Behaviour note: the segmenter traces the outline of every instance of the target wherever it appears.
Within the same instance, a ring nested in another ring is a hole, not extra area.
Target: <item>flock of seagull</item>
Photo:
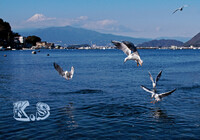
[[[127,60],[134,60],[137,64],[138,67],[140,63],[141,67],[143,62],[141,59],[136,47],[135,47],[133,43],[126,41],[118,42],[120,41],[112,41],[112,42],[117,48],[118,49],[122,50],[127,56],[124,60],[124,64]],[[152,94],[151,97],[152,98],[156,99],[150,103],[155,103],[162,100],[162,98],[169,95],[175,91],[177,89],[174,89],[171,91],[163,93],[158,94],[156,88],[157,83],[161,76],[162,72],[163,71],[160,71],[155,80],[156,81],[154,81],[152,76],[150,72],[149,73],[150,78],[152,82],[153,89],[151,90],[142,85],[141,86],[142,89]],[[130,52],[133,51],[133,53]]]
[[[116,47],[116,48],[121,50],[128,56],[124,59],[124,63],[129,60],[134,60],[137,64],[137,66],[141,65],[142,67],[143,61],[142,59],[141,59],[136,47],[135,46],[134,44],[128,41],[121,41],[123,42],[117,41],[111,41]],[[142,85],[141,84],[141,88],[147,92],[151,93],[151,98],[155,98],[153,99],[155,100],[150,103],[155,103],[162,100],[162,98],[167,96],[174,92],[177,89],[174,89],[168,92],[161,93],[159,94],[156,89],[157,83],[161,76],[162,72],[163,71],[160,71],[154,81],[152,76],[150,72],[149,73],[150,79],[152,82],[153,89],[151,90],[146,87]],[[72,79],[74,74],[74,68],[72,65],[71,70],[72,71],[63,71],[63,70],[59,65],[54,62],[54,67],[62,77],[68,80]],[[176,13],[178,11],[182,11],[183,9],[184,8],[189,6],[187,5],[185,5],[181,7],[176,9],[172,14]]]
[[[155,80],[156,81],[154,81],[152,76],[150,72],[149,71],[150,78],[152,82],[153,89],[151,90],[146,87],[142,85],[141,84],[141,88],[147,92],[151,93],[151,98],[155,98],[155,100],[150,103],[155,103],[162,100],[162,98],[169,95],[175,91],[177,89],[174,89],[168,92],[158,94],[156,88],[157,83],[161,76],[162,71],[160,71]]]
[[[124,59],[124,63],[129,60],[134,60],[137,64],[137,66],[141,65],[142,67],[143,61],[142,59],[141,59],[136,47],[135,46],[134,44],[128,41],[121,41],[123,42],[117,41],[111,41],[116,47],[116,48],[121,50],[128,56]],[[141,88],[147,92],[151,93],[151,98],[155,98],[153,99],[155,100],[150,103],[155,103],[162,100],[162,98],[169,95],[175,91],[177,89],[174,89],[168,92],[162,93],[159,94],[156,89],[157,83],[161,76],[162,72],[161,70],[155,79],[155,81],[154,81],[152,76],[150,72],[149,73],[150,78],[152,82],[153,89],[151,90],[146,87],[142,85],[141,84]],[[72,71],[63,71],[63,70],[59,65],[54,62],[53,64],[55,69],[56,69],[59,74],[60,75],[64,78],[68,80],[72,79],[74,74],[74,68],[72,65],[71,70]]]

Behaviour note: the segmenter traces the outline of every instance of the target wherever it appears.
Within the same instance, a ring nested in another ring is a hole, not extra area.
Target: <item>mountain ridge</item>
[[[200,47],[200,32],[198,33],[188,41],[185,43],[184,42],[184,46],[189,47],[189,46]]]
[[[53,43],[65,46],[73,44],[88,44],[105,45],[109,45],[111,44],[111,40],[125,40],[133,42],[135,44],[139,44],[148,41],[152,40],[151,39],[145,38],[136,38],[132,37],[124,36],[109,34],[102,33],[95,31],[82,28],[80,28],[69,26],[66,26],[62,27],[50,27],[41,29],[37,29],[32,31],[26,32],[20,32],[21,35],[26,36],[34,35],[38,36],[43,40],[50,42],[55,42]]]
[[[162,39],[160,40],[152,40],[147,42],[141,43],[143,44],[139,44],[136,46],[143,47],[171,47],[172,45],[177,46],[183,46],[184,43],[180,41],[169,39]]]

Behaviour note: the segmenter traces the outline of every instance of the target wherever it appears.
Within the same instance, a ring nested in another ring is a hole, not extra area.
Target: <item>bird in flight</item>
[[[54,62],[53,65],[54,63],[54,68],[58,71],[59,75],[60,75],[66,79],[68,79],[66,80],[72,79],[72,78],[74,74],[74,68],[72,65],[71,70],[72,71],[63,71],[63,70],[59,65]]]
[[[156,87],[157,83],[161,76],[162,72],[162,69],[158,74],[156,78],[155,77],[155,81],[154,81],[152,76],[150,72],[149,73],[150,78],[152,82],[153,89],[156,93]]]
[[[171,90],[171,91],[159,94],[154,91],[152,91],[144,86],[142,85],[141,84],[141,88],[147,92],[151,93],[152,95],[155,99],[155,100],[150,103],[155,103],[162,100],[162,98],[167,96],[174,92],[176,89]]]
[[[176,13],[178,11],[182,11],[183,9],[184,8],[189,6],[187,5],[185,5],[175,10],[172,14]]]
[[[133,43],[126,41],[118,42],[120,41],[111,41],[117,48],[118,49],[122,50],[127,56],[124,60],[124,64],[127,60],[135,60],[137,64],[138,67],[140,63],[141,67],[142,66],[143,62],[141,59],[136,47],[135,46]],[[133,51],[133,53],[130,52]]]

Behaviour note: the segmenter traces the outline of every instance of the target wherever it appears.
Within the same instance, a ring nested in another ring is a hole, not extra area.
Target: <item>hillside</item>
[[[160,39],[162,40],[154,40],[142,43],[142,44],[137,45],[137,46],[142,47],[169,47],[173,45],[176,46],[183,46],[183,42],[180,41],[167,39],[168,40],[164,39]]]
[[[191,45],[196,47],[200,47],[200,33],[199,33],[196,35],[191,39],[184,44],[184,46],[188,46],[187,47],[191,46]]]
[[[43,29],[37,29],[33,31],[29,32],[20,32],[21,35],[26,36],[34,35],[39,36],[42,40],[50,42],[54,42],[55,44],[59,44],[65,46],[72,44],[90,44],[103,45],[107,45],[111,44],[111,40],[125,40],[133,42],[135,44],[144,43],[142,42],[148,41],[151,39],[138,38],[134,38],[130,37],[107,34],[101,33],[94,31],[81,28],[77,28],[69,26],[64,26],[66,27],[51,27]]]
[[[155,38],[155,40],[159,40],[163,39],[170,40],[175,40],[179,41],[184,42],[184,43],[188,41],[191,37],[179,37],[176,36],[172,37],[161,37]]]
[[[0,18],[0,46],[7,46],[11,45],[13,40],[13,36],[14,36],[12,31],[11,28],[10,24],[8,22],[4,21],[2,21],[4,20]]]

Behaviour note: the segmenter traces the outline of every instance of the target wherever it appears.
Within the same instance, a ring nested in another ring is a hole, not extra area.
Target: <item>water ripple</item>
[[[89,89],[85,89],[76,91],[64,92],[49,92],[49,94],[59,94],[57,95],[61,94],[59,95],[72,94],[92,94],[99,93],[103,93],[105,92],[101,90]]]

